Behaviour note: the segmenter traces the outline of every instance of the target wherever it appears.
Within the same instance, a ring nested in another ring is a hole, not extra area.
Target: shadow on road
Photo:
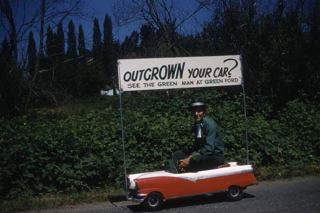
[[[201,205],[216,203],[227,202],[232,202],[227,200],[224,194],[206,194],[208,195],[191,196],[193,197],[180,198],[169,200],[164,203],[163,209],[171,209],[183,207]],[[131,211],[136,212],[138,212],[145,211],[145,210],[142,205],[129,205],[127,206]],[[256,197],[252,195],[247,193],[244,193],[243,199],[248,199]]]

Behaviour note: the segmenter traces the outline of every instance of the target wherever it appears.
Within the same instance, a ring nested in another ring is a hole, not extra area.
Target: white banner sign
[[[227,56],[218,56],[196,57],[163,58],[128,59],[122,59],[118,61],[119,86],[121,91],[153,90],[164,89],[192,88],[199,87],[231,86],[236,85],[241,85],[242,77],[240,55],[231,55]]]

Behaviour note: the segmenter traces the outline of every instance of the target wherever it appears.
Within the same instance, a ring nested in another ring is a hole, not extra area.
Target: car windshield
[[[166,167],[165,165],[165,171],[171,173],[175,173],[173,174],[179,173],[176,167],[171,165],[167,165]]]

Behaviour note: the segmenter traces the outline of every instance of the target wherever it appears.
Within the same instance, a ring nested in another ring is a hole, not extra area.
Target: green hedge
[[[110,108],[100,112],[91,112],[87,113],[83,116],[71,116],[64,119],[45,119],[45,115],[37,114],[38,119],[32,116],[26,116],[14,119],[10,121],[2,122],[1,129],[1,192],[7,196],[11,197],[24,196],[29,196],[35,193],[47,191],[72,190],[85,189],[92,185],[97,185],[102,184],[114,178],[119,163],[121,163],[121,149],[113,145],[120,141],[118,132],[119,126],[119,119],[112,109]],[[119,158],[114,154],[119,152]]]
[[[124,177],[119,102],[119,97],[105,97],[89,100],[91,105],[96,107],[93,111],[91,106],[79,112],[59,113],[43,109],[18,117],[0,119],[0,193],[2,199],[7,199],[32,196],[40,193],[64,191],[74,191],[85,190],[95,186],[123,184]],[[189,130],[193,122],[187,109],[187,105],[193,97],[201,97],[208,105],[208,117],[215,119],[222,129],[224,142],[226,147],[225,154],[228,161],[237,161],[242,164],[246,163],[245,135],[242,96],[223,91],[210,89],[206,90],[143,92],[138,92],[122,95],[125,143],[128,173],[157,170],[168,164],[174,151],[183,148],[191,147],[192,136]],[[320,126],[319,103],[309,101],[305,98],[292,101],[276,116],[272,116],[270,110],[261,109],[248,97],[248,122],[250,163],[257,167],[278,164],[287,164],[308,163],[319,164],[319,130]]]

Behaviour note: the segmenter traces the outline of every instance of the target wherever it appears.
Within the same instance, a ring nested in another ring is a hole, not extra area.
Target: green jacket
[[[224,146],[222,139],[221,131],[219,127],[215,121],[211,119],[205,117],[200,125],[201,125],[201,138],[197,138],[198,131],[198,127],[196,123],[194,125],[192,129],[195,135],[194,146],[194,148],[192,154],[199,153],[202,155],[214,156],[218,155],[219,156],[223,156]]]

